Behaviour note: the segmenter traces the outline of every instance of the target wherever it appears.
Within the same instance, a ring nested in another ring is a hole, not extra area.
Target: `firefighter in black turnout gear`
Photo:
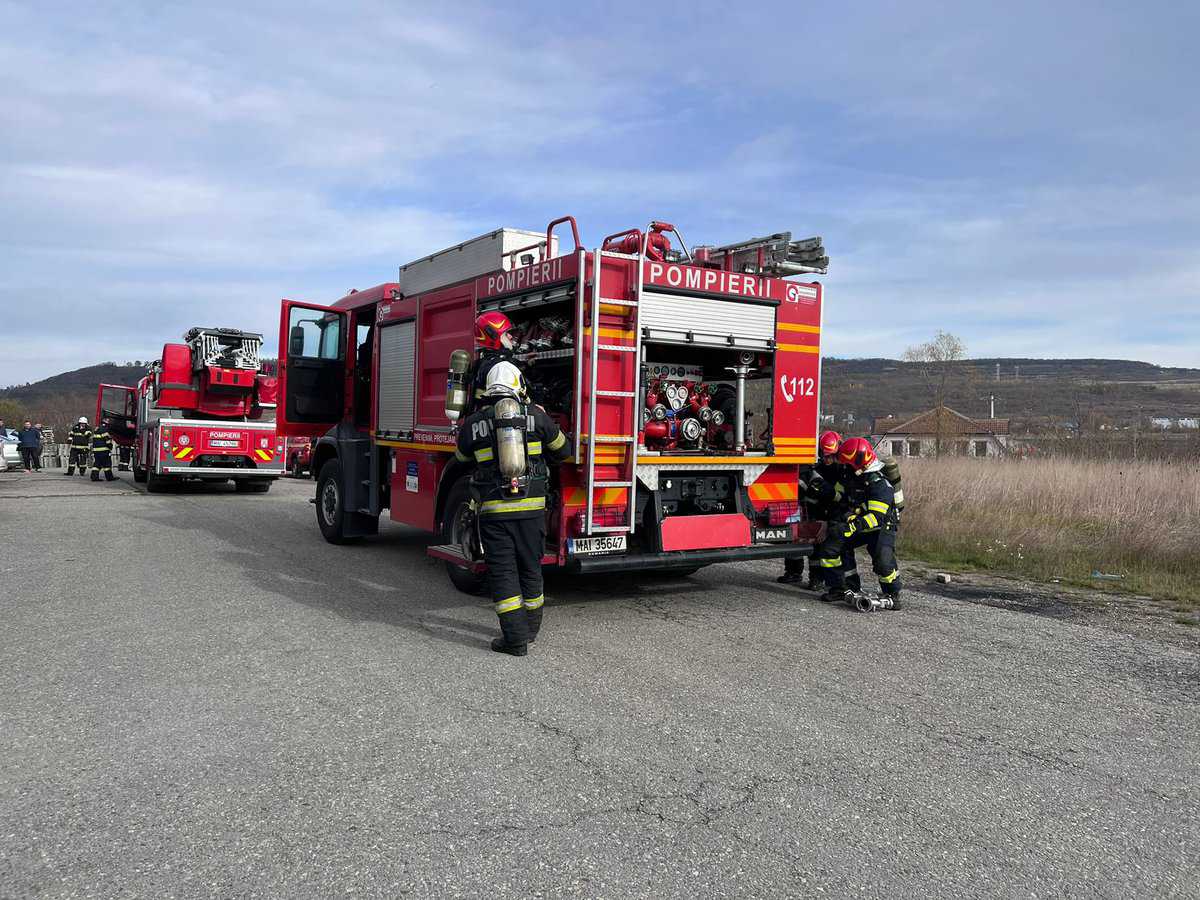
[[[486,405],[466,418],[459,427],[456,452],[457,460],[476,465],[470,482],[481,544],[488,571],[491,593],[503,636],[491,643],[492,650],[520,657],[527,654],[527,644],[536,638],[541,625],[544,599],[541,564],[545,540],[545,513],[550,464],[558,464],[570,455],[565,436],[543,409],[526,402],[524,380],[515,364],[500,362],[490,368],[483,401]]]
[[[845,468],[837,461],[836,455],[842,442],[842,436],[833,430],[822,432],[818,440],[819,460],[799,481],[800,503],[805,507],[809,521],[831,521],[837,517],[843,501],[844,487],[840,480]],[[803,580],[804,566],[804,556],[784,558],[784,573],[776,581],[782,584],[798,584]],[[803,585],[803,589],[818,590],[825,584],[824,569],[816,565],[814,559],[809,562],[809,582]]]
[[[864,612],[876,608],[900,610],[901,580],[895,553],[895,544],[899,521],[895,489],[882,471],[883,464],[878,461],[868,440],[854,437],[842,443],[837,460],[851,471],[847,479],[848,514],[840,521],[831,521],[826,538],[815,550],[816,564],[825,569],[828,591],[819,598],[825,602],[848,601]],[[857,578],[854,550],[865,545],[872,560],[872,567],[879,580],[882,596],[878,601],[862,597],[856,588],[847,589],[847,579]]]
[[[86,474],[89,449],[91,445],[92,432],[88,425],[87,417],[80,417],[77,423],[72,427],[68,437],[69,454],[67,467],[64,474],[69,476],[73,474],[77,465],[81,476]]]
[[[102,470],[106,481],[114,480],[112,459],[113,443],[109,430],[109,420],[103,420],[91,434],[92,467],[90,476],[92,481],[98,481]]]

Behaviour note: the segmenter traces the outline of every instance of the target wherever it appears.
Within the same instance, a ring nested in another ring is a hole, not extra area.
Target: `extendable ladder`
[[[587,535],[615,532],[633,532],[635,528],[638,449],[638,434],[641,423],[641,353],[640,301],[643,289],[643,269],[641,253],[636,257],[637,275],[633,300],[601,297],[601,278],[602,260],[606,257],[629,259],[628,255],[597,250],[593,252],[593,274],[591,288],[589,319],[591,331],[590,352],[588,356],[587,453],[587,508],[585,530]],[[618,398],[629,403],[629,433],[597,435],[597,406],[601,398]],[[595,525],[596,491],[607,488],[627,489],[626,521],[621,524]],[[600,314],[602,306],[623,308],[626,326],[631,325],[634,339],[632,346],[601,342]],[[625,448],[619,477],[611,480],[596,480],[596,451],[602,444],[616,444]],[[634,390],[621,390],[630,380],[623,377],[620,384],[605,386],[599,376],[601,354],[608,356],[619,355],[623,361],[617,368],[623,375],[628,371],[624,359],[632,358]],[[582,353],[582,345],[576,345]]]

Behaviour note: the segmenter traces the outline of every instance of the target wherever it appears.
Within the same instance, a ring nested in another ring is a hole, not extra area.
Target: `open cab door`
[[[137,403],[136,388],[102,383],[98,387],[96,411],[94,422],[97,426],[106,419],[110,421],[110,434],[116,445],[128,447],[132,446],[136,439],[137,429]]]
[[[295,437],[316,437],[324,434],[344,417],[347,399],[346,347],[348,316],[345,311],[330,307],[285,300],[281,303],[278,386],[280,400],[276,412],[276,426],[278,434]]]

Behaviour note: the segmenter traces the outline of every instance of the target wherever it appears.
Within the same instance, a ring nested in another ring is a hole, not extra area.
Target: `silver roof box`
[[[520,267],[523,253],[513,258],[514,251],[526,250],[536,260],[546,238],[545,233],[511,228],[501,228],[401,266],[397,280],[403,295],[410,296],[497,271]],[[558,237],[552,236],[549,257],[557,256]]]

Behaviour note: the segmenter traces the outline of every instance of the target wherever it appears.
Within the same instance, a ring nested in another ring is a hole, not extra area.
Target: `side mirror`
[[[291,327],[289,337],[289,356],[302,356],[304,351],[305,337],[303,328],[299,325],[295,325]]]

